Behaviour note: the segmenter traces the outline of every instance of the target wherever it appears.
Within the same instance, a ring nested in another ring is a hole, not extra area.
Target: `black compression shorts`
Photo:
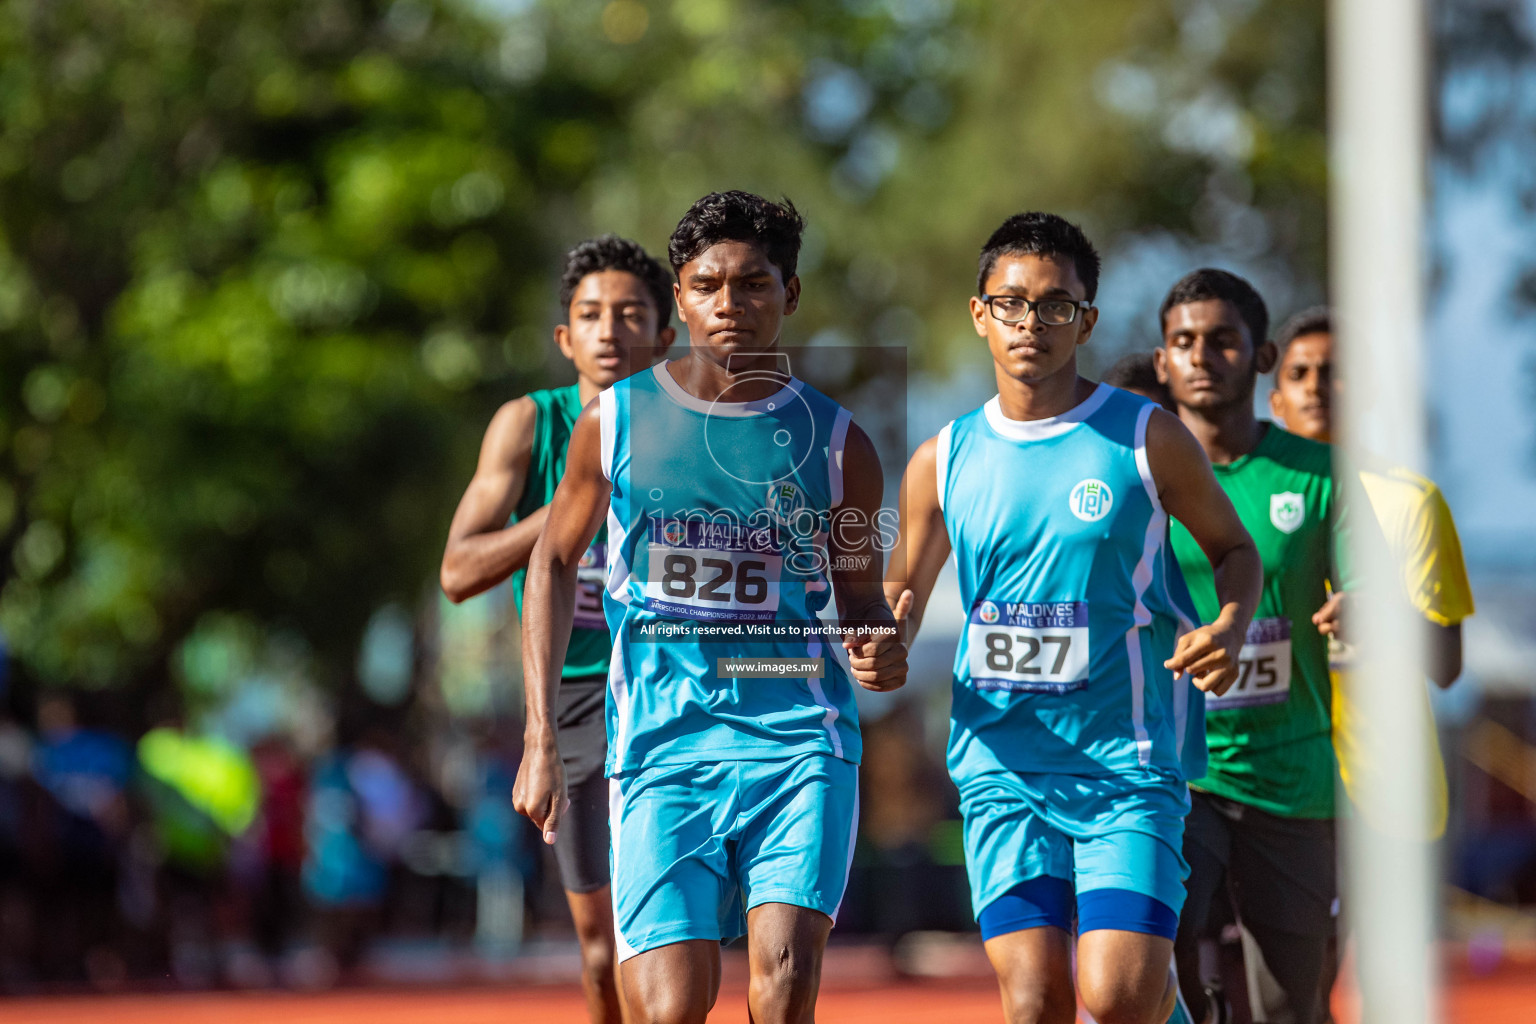
[[[1238,918],[1258,942],[1266,966],[1283,991],[1293,1019],[1300,1024],[1313,1024],[1320,1019],[1322,1007],[1318,992],[1328,939],[1333,933],[1337,903],[1335,822],[1331,819],[1287,819],[1231,800],[1194,790],[1184,836],[1184,855],[1191,868],[1175,946],[1182,957],[1190,956],[1205,929],[1213,899],[1224,886],[1231,892]],[[1198,1003],[1202,999],[1186,991],[1186,998]]]
[[[605,707],[607,680],[602,676],[563,679],[558,692],[557,731],[570,805],[563,816],[554,850],[564,890],[584,895],[609,885],[608,781],[603,774],[607,747]]]

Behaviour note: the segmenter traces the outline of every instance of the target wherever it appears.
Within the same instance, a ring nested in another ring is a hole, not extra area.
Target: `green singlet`
[[[1331,447],[1266,424],[1262,439],[1252,452],[1226,465],[1213,466],[1217,478],[1255,542],[1264,566],[1264,589],[1243,649],[1239,678],[1223,697],[1206,696],[1209,765],[1206,777],[1191,782],[1194,787],[1287,818],[1325,819],[1335,816],[1335,757],[1331,740],[1331,689],[1326,641],[1310,619],[1328,598],[1327,584],[1336,580],[1337,524],[1342,521],[1331,469]],[[1172,528],[1173,548],[1203,622],[1210,623],[1219,613],[1211,565],[1187,529],[1175,521]]]
[[[508,525],[524,519],[549,503],[564,472],[568,443],[576,420],[582,409],[577,384],[563,388],[535,391],[527,395],[537,407],[533,442],[524,490]],[[580,561],[574,623],[561,676],[566,679],[606,675],[612,650],[603,609],[606,528],[602,527]],[[526,569],[519,569],[511,576],[516,607],[521,618]]]

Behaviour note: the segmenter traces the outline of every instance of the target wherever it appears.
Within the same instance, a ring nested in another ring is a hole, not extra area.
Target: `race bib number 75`
[[[965,640],[970,680],[975,689],[1064,694],[1087,686],[1090,653],[1087,602],[1009,602],[982,600],[975,604],[968,619]]]
[[[1251,622],[1240,654],[1238,679],[1222,696],[1207,692],[1205,696],[1207,711],[1216,711],[1283,703],[1289,698],[1291,679],[1291,620],[1285,617],[1255,619]]]

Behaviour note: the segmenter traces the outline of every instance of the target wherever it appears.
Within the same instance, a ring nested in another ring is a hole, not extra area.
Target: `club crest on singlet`
[[[1114,500],[1113,492],[1107,484],[1098,479],[1088,478],[1079,482],[1072,490],[1069,499],[1069,506],[1073,514],[1079,519],[1085,522],[1096,522],[1108,515],[1112,508]]]
[[[1270,519],[1275,528],[1286,534],[1294,533],[1303,523],[1305,516],[1304,495],[1294,492],[1283,492],[1270,495]]]
[[[787,522],[798,510],[806,507],[804,496],[794,484],[786,482],[775,482],[769,486],[766,497],[765,506],[776,519]]]

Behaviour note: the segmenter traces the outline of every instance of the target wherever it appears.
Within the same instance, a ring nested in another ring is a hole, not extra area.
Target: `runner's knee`
[[[658,986],[646,992],[643,998],[637,1000],[632,994],[626,1001],[630,1021],[634,1024],[705,1024],[710,1008],[710,1003],[706,994],[696,990],[692,991],[686,986]]]
[[[1102,986],[1083,986],[1082,992],[1083,1004],[1098,1024],[1163,1024],[1172,1008],[1173,987],[1165,981],[1162,986],[1157,988],[1118,985]]]
[[[1053,928],[1033,928],[997,937],[987,943],[986,950],[998,977],[1006,1018],[1010,1024],[1070,1024],[1076,1019],[1076,998],[1071,975],[1069,938],[1064,930]]]
[[[575,928],[578,940],[585,956],[588,950],[606,950],[606,955],[612,960],[616,943],[613,920],[611,914],[577,916],[575,920]]]
[[[999,981],[1007,1024],[1071,1024],[1076,1018],[1076,1001],[1070,978],[1059,978],[1052,975],[1044,976],[1023,971],[1009,971],[1006,977],[1000,974]]]
[[[623,986],[626,1020],[631,1024],[704,1024],[714,1001],[712,987],[685,963],[674,963],[669,965],[651,964],[631,973],[626,969]]]
[[[812,951],[799,949],[789,943],[774,943],[761,950],[754,950],[752,957],[751,986],[772,1000],[793,1002],[814,991],[819,974],[818,958]]]
[[[613,984],[617,961],[615,944],[611,936],[597,936],[591,941],[583,939],[581,943],[581,953],[583,980],[589,984]]]

